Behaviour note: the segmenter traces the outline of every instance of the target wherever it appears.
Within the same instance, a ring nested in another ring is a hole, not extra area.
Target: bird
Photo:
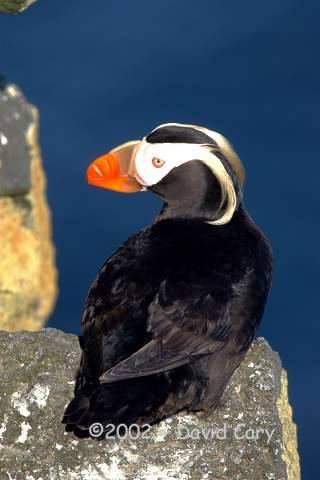
[[[242,162],[231,144],[222,134],[197,125],[166,122],[141,139],[124,143],[97,158],[88,166],[87,179],[89,185],[125,193],[150,191],[162,199],[164,205],[150,225],[129,237],[102,266],[90,289],[85,303],[82,321],[82,333],[79,337],[82,354],[73,396],[64,413],[62,422],[75,432],[90,432],[90,426],[98,422],[102,425],[153,425],[180,412],[209,414],[217,407],[230,380],[251,345],[263,315],[272,279],[273,257],[269,241],[247,212],[243,200],[245,172]]]

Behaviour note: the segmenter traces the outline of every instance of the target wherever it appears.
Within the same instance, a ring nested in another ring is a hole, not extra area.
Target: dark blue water
[[[158,124],[168,122],[198,123],[222,132],[232,141],[248,169],[245,199],[247,208],[272,241],[275,258],[275,270],[273,288],[260,333],[266,336],[274,349],[278,350],[289,373],[290,396],[299,430],[299,441],[304,478],[314,478],[319,469],[317,456],[319,420],[319,341],[320,327],[318,310],[320,257],[319,194],[320,83],[319,42],[320,5],[318,1],[271,0],[267,2],[199,0],[192,2],[184,0],[138,1],[124,0],[40,1],[21,16],[0,16],[0,71],[20,86],[31,101],[39,107],[41,115],[41,142],[48,179],[48,195],[53,214],[54,237],[57,249],[60,278],[60,298],[49,325],[78,333],[83,302],[90,283],[99,267],[118,245],[131,234],[150,222],[161,203],[150,194],[123,195],[91,188],[86,185],[84,175],[88,163],[99,154],[127,139],[140,138]]]

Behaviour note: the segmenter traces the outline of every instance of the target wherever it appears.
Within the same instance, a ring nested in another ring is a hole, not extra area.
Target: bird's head
[[[87,171],[87,181],[91,185],[122,192],[134,192],[149,190],[159,195],[165,201],[165,207],[161,214],[163,218],[174,217],[192,217],[200,218],[213,224],[224,224],[229,222],[241,201],[243,184],[245,175],[242,163],[230,144],[221,134],[199,126],[169,123],[158,127],[141,140],[127,142],[115,148],[108,153],[97,158],[89,167]]]

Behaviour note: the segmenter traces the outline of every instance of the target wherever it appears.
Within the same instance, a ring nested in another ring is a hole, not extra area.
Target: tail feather
[[[81,436],[85,435],[84,431],[88,431],[93,423],[100,423],[105,427],[111,424],[116,427],[122,424],[129,426],[133,424],[139,425],[156,423],[164,418],[193,405],[195,400],[199,401],[203,387],[199,377],[195,377],[193,369],[188,366],[183,366],[168,372],[144,377],[128,379],[113,383],[101,383],[89,377],[81,367],[76,384],[74,397],[66,408],[63,418],[62,423],[67,424],[67,430],[73,430],[77,435],[81,430]]]
[[[76,395],[71,401],[65,411],[62,423],[75,424],[81,422],[81,420],[87,413],[90,408],[90,396],[86,395],[81,391],[76,394]]]
[[[155,379],[153,387],[150,388],[150,380],[140,379],[133,379],[111,384],[87,383],[78,390],[66,409],[61,423],[73,425],[81,429],[88,429],[94,423],[98,422],[104,425],[111,424],[116,426],[120,424],[130,425],[134,423],[138,424],[153,410],[164,403],[169,393],[169,385],[163,376],[159,378]]]

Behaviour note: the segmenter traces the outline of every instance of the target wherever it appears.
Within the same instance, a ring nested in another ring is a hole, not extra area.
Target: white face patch
[[[225,137],[219,133],[197,125],[174,123],[167,123],[157,126],[151,133],[155,132],[155,131],[164,127],[175,127],[192,128],[199,131],[206,135],[214,141],[219,147],[221,151],[225,156],[237,175],[238,181],[242,187],[244,182],[245,176],[245,172],[244,168],[240,159],[234,150],[231,145]]]
[[[215,156],[210,151],[208,146],[195,144],[183,143],[167,143],[149,144],[144,139],[141,143],[135,155],[135,168],[137,179],[141,184],[142,181],[145,186],[150,186],[158,183],[173,169],[187,162],[194,160],[202,160],[205,164]]]

